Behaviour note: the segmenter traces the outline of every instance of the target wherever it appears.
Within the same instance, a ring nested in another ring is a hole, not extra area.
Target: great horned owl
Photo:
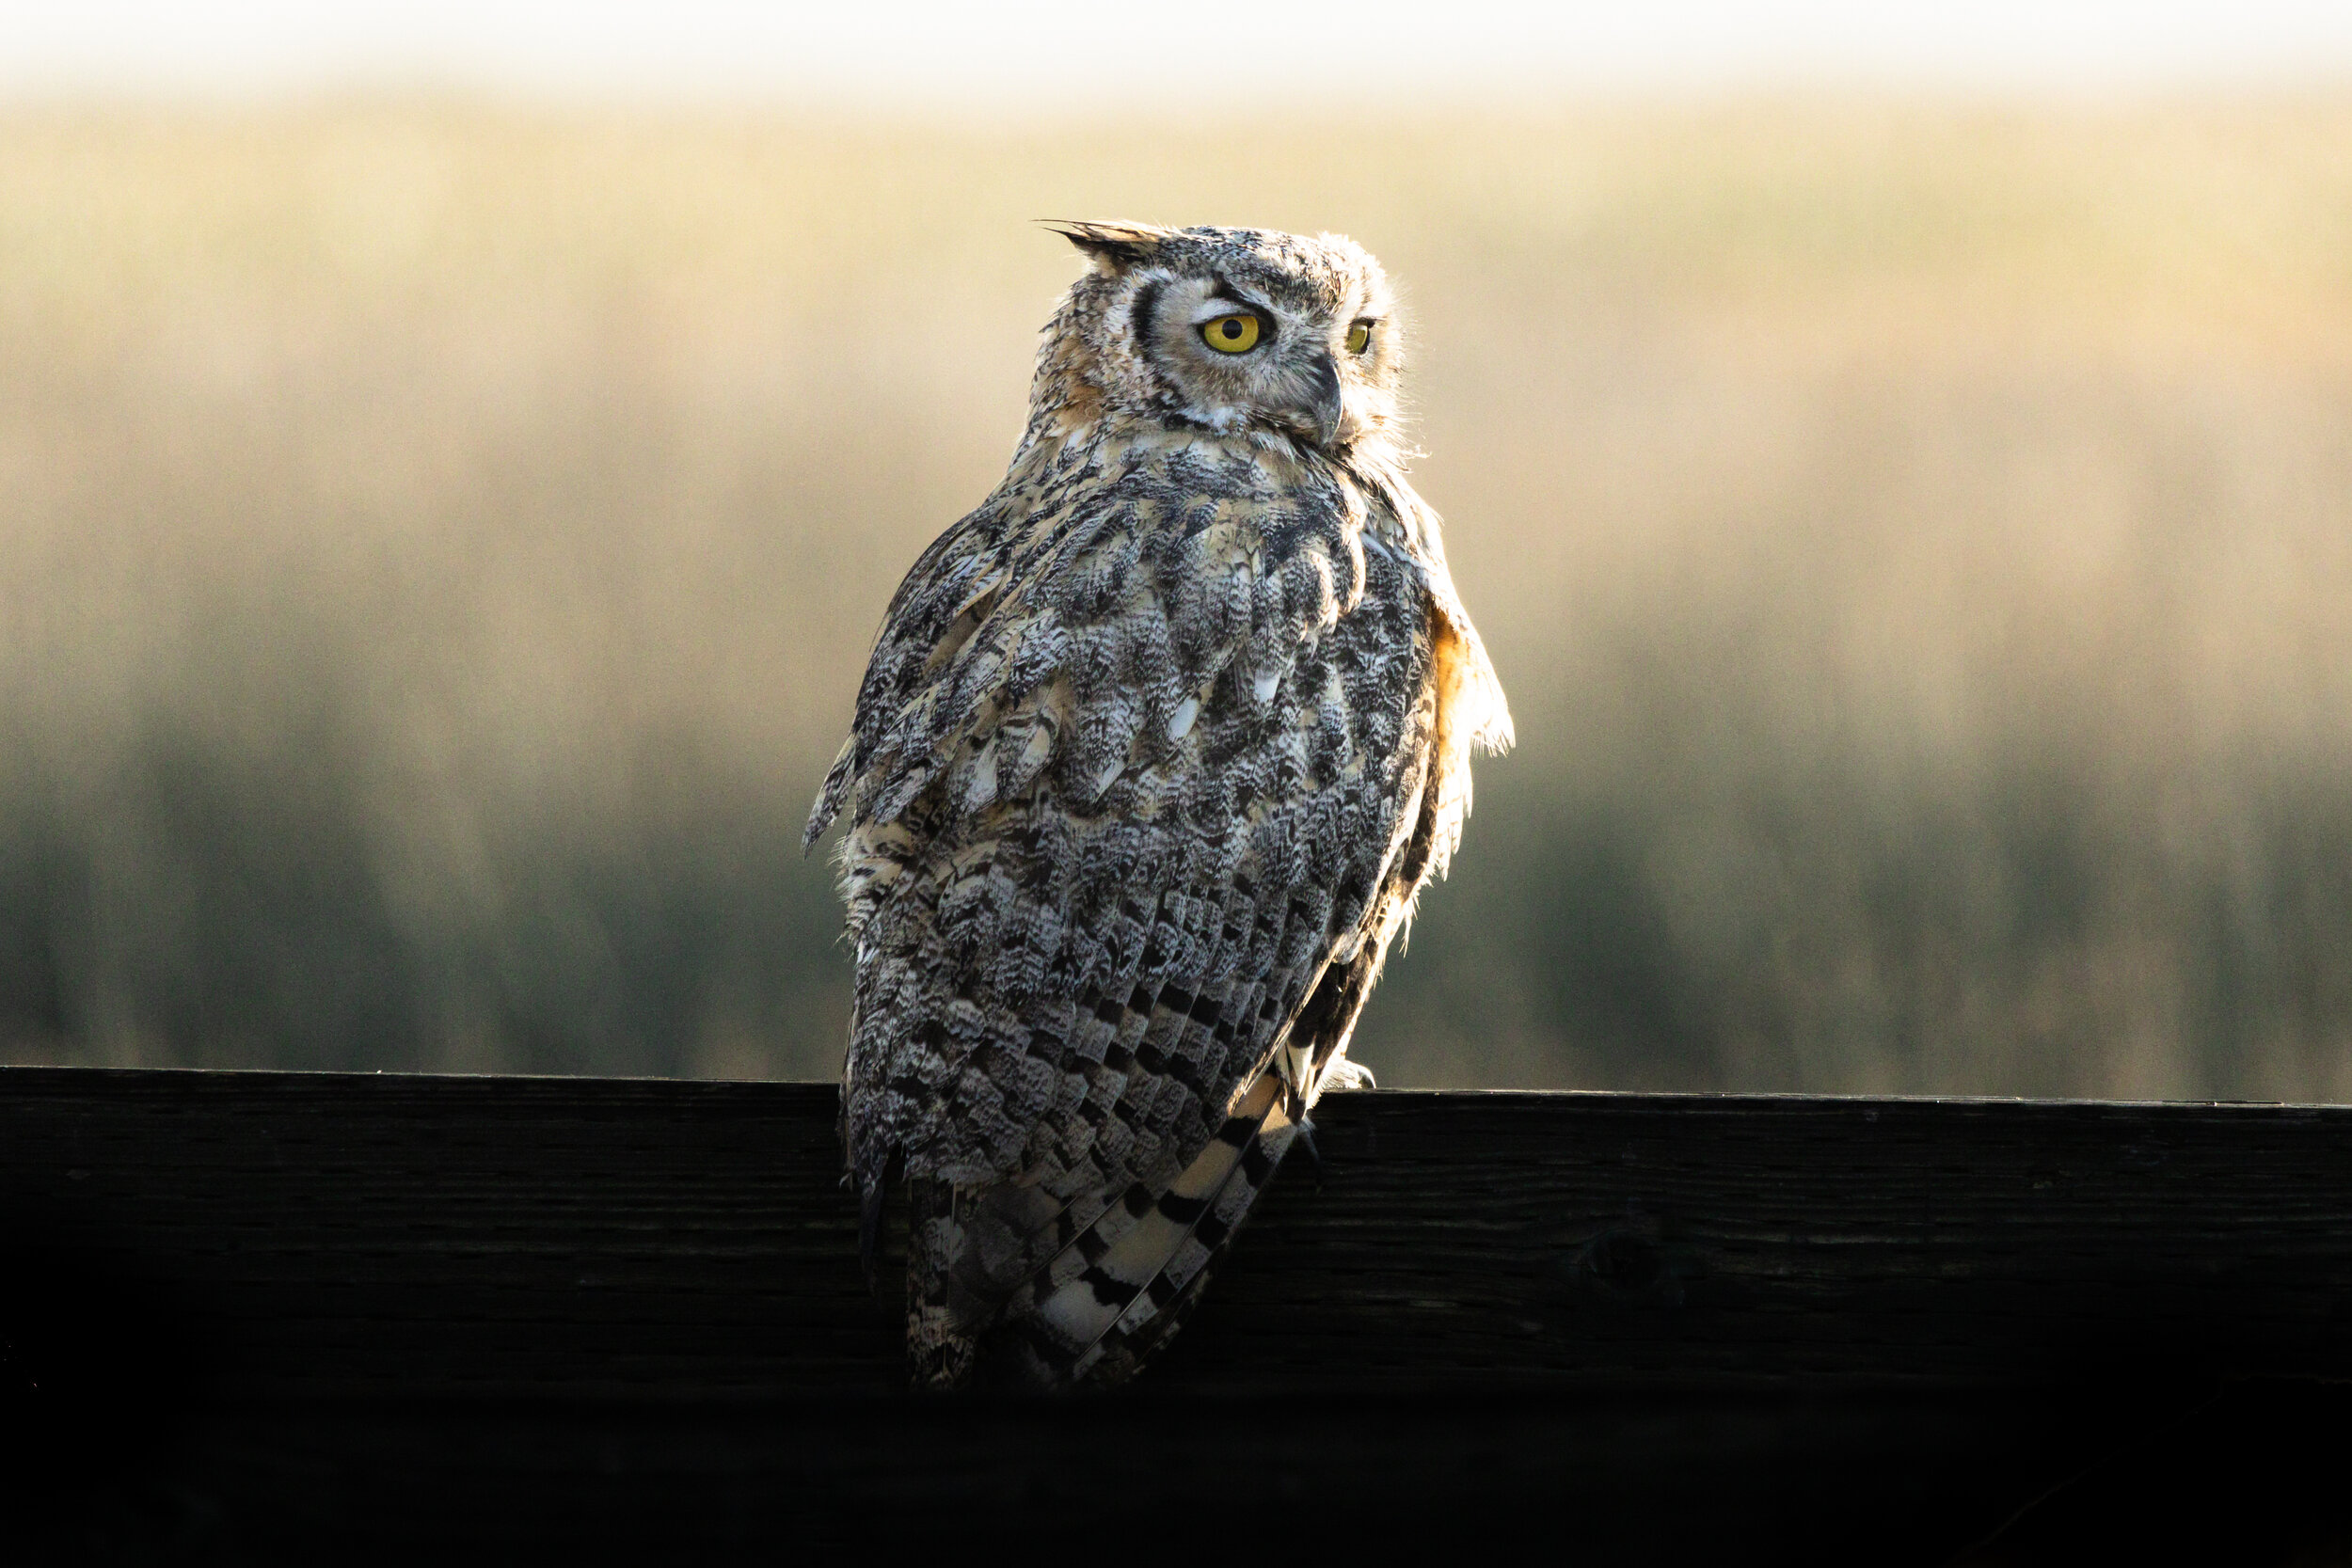
[[[916,1384],[953,1387],[980,1366],[1049,1387],[1123,1379],[1171,1335],[1324,1089],[1370,1082],[1344,1055],[1354,1023],[1422,886],[1447,866],[1470,802],[1470,753],[1510,743],[1505,701],[1448,574],[1437,516],[1406,483],[1399,435],[1400,332],[1384,273],[1352,240],[1254,230],[1088,222],[1054,226],[1092,260],[1045,328],[1025,431],[996,491],[924,551],[894,596],[858,695],[852,732],[825,781],[803,842],[850,809],[838,863],[856,974],[841,1124],[870,1268],[886,1186],[909,1183],[908,1351]]]

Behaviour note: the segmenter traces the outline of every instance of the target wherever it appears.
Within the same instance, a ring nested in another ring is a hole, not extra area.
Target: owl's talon
[[[1321,1085],[1322,1091],[1352,1091],[1377,1088],[1376,1079],[1372,1069],[1344,1056],[1338,1056],[1327,1067]]]
[[[1296,1125],[1297,1136],[1319,1178],[1325,1164],[1315,1137],[1315,1127],[1311,1120],[1302,1119]]]

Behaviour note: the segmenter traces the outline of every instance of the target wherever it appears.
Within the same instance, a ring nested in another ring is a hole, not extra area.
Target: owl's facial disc
[[[1379,380],[1379,319],[1354,309],[1336,314],[1323,300],[1286,297],[1283,291],[1215,277],[1153,277],[1137,289],[1135,327],[1172,411],[1184,420],[1224,433],[1270,429],[1327,451],[1383,422],[1375,406],[1386,393]]]

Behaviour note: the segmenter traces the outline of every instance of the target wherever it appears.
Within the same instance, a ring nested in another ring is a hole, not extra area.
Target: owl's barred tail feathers
[[[977,1339],[962,1326],[948,1271],[965,1249],[966,1227],[952,1186],[938,1180],[915,1180],[909,1182],[909,1215],[906,1340],[911,1385],[919,1389],[949,1390],[962,1386],[970,1378]]]
[[[1161,1195],[1137,1185],[1057,1256],[1024,1291],[1007,1329],[1018,1338],[1017,1355],[1034,1381],[1054,1385],[1123,1382],[1178,1328],[1295,1134],[1280,1075],[1270,1067],[1254,1082],[1211,1142]]]
[[[1136,1184],[1068,1240],[1011,1294],[989,1333],[991,1359],[1019,1382],[1044,1388],[1123,1382],[1179,1327],[1296,1133],[1280,1075],[1269,1067],[1248,1088],[1210,1143],[1163,1193]],[[911,1378],[918,1387],[961,1386],[972,1374],[983,1337],[966,1326],[969,1297],[957,1289],[957,1253],[969,1244],[970,1231],[945,1182],[917,1183],[911,1213],[908,1342]]]

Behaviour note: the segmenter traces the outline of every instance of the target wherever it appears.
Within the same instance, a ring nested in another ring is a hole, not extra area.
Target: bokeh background
[[[1836,8],[1677,7],[1720,32],[1594,39],[1487,10],[1449,55],[1408,27],[1297,91],[1224,61],[1215,26],[1021,54],[1077,12],[1033,7],[1003,24],[1012,55],[956,32],[866,51],[752,28],[739,47],[570,54],[516,21],[488,45],[431,6],[423,33],[310,38],[293,21],[174,53],[168,26],[0,41],[0,1059],[31,1062],[830,1077],[840,1057],[849,971],[824,862],[796,846],[885,598],[922,545],[991,488],[1021,423],[1035,334],[1079,262],[1032,218],[1104,214],[1351,232],[1402,280],[1416,338],[1417,474],[1514,703],[1522,745],[1482,768],[1468,842],[1370,1009],[1356,1050],[1390,1085],[2344,1099],[2352,1095],[2352,45],[2217,11],[2148,59],[2110,46],[2133,7],[2051,41],[1995,6],[1984,31],[1876,35]],[[608,43],[657,13],[598,8]],[[1129,93],[1111,65],[1156,60]]]

